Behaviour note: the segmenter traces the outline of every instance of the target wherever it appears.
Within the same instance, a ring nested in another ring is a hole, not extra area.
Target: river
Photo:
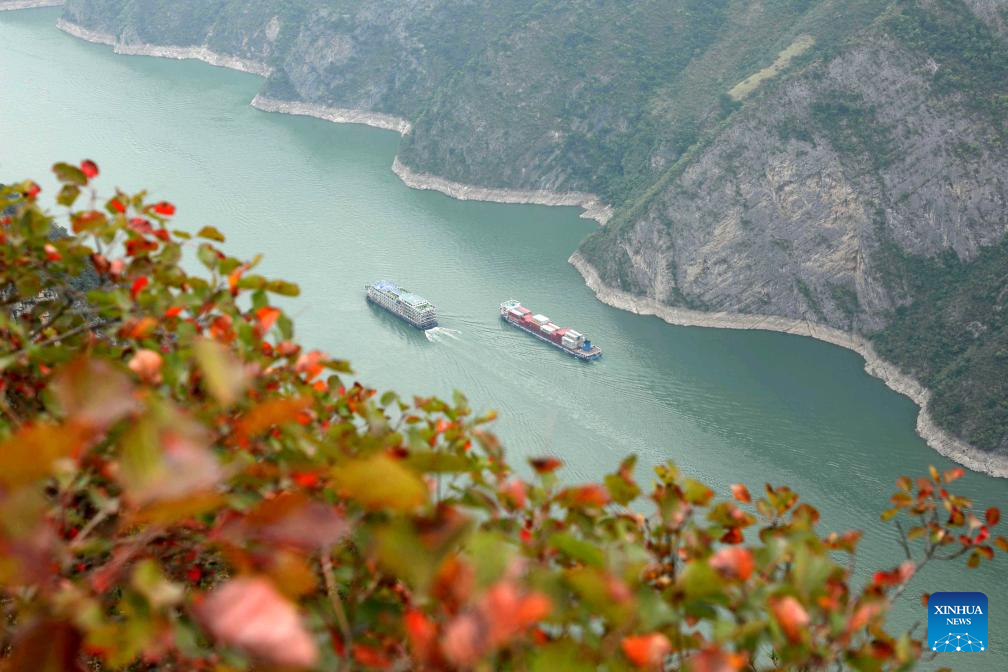
[[[245,257],[264,252],[263,272],[299,282],[303,296],[289,304],[302,341],[351,360],[365,383],[406,393],[449,395],[456,388],[466,392],[476,408],[499,410],[498,431],[513,460],[548,453],[564,458],[568,480],[595,479],[615,468],[623,454],[639,454],[643,480],[651,466],[669,459],[726,495],[729,483],[745,482],[755,491],[766,481],[789,484],[822,512],[827,528],[865,530],[860,568],[883,568],[898,563],[901,552],[889,526],[878,521],[898,474],[923,475],[931,463],[944,470],[955,465],[932,451],[914,431],[916,406],[865,373],[858,354],[811,339],[774,333],[676,327],[602,305],[565,260],[596,224],[579,218],[576,209],[460,202],[437,193],[409,190],[390,170],[399,138],[394,132],[261,112],[247,106],[262,82],[258,77],[196,63],[114,55],[110,48],[78,41],[54,28],[58,9],[0,13],[0,180],[38,179],[51,200],[56,186],[48,169],[54,161],[93,158],[103,169],[103,188],[145,189],[178,205],[177,223],[190,230],[212,224],[227,234],[229,249]],[[959,670],[1008,670],[1008,591],[1004,561],[970,571],[962,564],[932,566],[915,579],[893,619],[902,626],[927,618],[917,598],[924,591],[979,590],[990,596],[992,646],[986,653],[938,660]],[[603,360],[587,366],[499,322],[496,306],[513,297],[562,324],[583,331],[606,352]],[[432,300],[440,308],[442,330],[430,338],[364,303],[363,285],[379,278],[391,278]],[[1008,481],[970,473],[955,486],[979,505],[1008,504]]]

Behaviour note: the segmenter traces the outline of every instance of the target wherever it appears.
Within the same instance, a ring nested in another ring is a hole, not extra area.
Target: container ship
[[[367,300],[395,315],[415,327],[421,329],[426,330],[437,326],[437,311],[434,305],[424,298],[398,286],[393,281],[383,280],[366,286]]]
[[[500,313],[501,319],[541,340],[554,346],[583,361],[593,361],[599,359],[602,355],[602,351],[599,347],[595,346],[580,333],[568,328],[563,328],[553,324],[547,316],[539,314],[533,314],[531,310],[522,306],[518,300],[510,300],[500,304]]]

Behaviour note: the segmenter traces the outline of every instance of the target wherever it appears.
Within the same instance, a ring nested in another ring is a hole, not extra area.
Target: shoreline
[[[111,46],[116,54],[124,55],[157,57],[179,60],[198,60],[211,65],[267,77],[272,69],[266,64],[246,59],[215,53],[204,46],[181,47],[164,45],[138,44],[129,44],[121,42],[113,35],[90,30],[61,18],[56,23],[57,28],[70,35],[89,42]]]
[[[0,0],[0,11],[12,11],[26,9],[62,6],[66,0]]]
[[[1008,478],[1008,457],[986,453],[953,436],[937,426],[926,409],[932,393],[918,381],[878,355],[871,343],[862,337],[833,328],[777,316],[751,315],[722,312],[711,313],[662,305],[649,298],[636,297],[606,285],[601,279],[595,269],[578,251],[567,260],[582,275],[586,284],[600,301],[608,305],[640,315],[653,315],[672,325],[743,330],[764,330],[809,337],[851,350],[859,354],[865,361],[864,369],[868,374],[880,379],[892,390],[912,400],[919,408],[916,424],[916,431],[934,451],[973,471],[999,478]]]
[[[432,175],[415,172],[401,162],[397,156],[393,163],[392,170],[409,187],[421,190],[434,190],[458,200],[472,200],[511,204],[531,204],[553,206],[580,207],[583,211],[580,217],[594,220],[604,226],[612,216],[613,208],[603,203],[596,195],[582,192],[555,192],[544,190],[529,191],[481,187],[452,181]]]
[[[253,108],[266,112],[312,117],[335,123],[361,124],[381,129],[394,131],[402,135],[408,134],[412,129],[412,125],[408,120],[388,114],[344,108],[337,108],[303,102],[285,101],[270,98],[257,94],[250,103]]]
[[[613,214],[613,207],[603,202],[594,194],[579,192],[555,192],[544,190],[521,190],[481,187],[452,181],[432,175],[414,172],[399,161],[396,155],[391,169],[409,188],[437,191],[458,200],[473,200],[498,203],[577,207],[583,210],[580,216],[605,225]],[[57,27],[68,34],[90,42],[112,46],[115,54],[199,60],[215,66],[237,70],[268,77],[272,70],[265,64],[215,53],[204,47],[183,47],[145,44],[126,44],[119,41],[112,35],[87,29],[61,18],[57,22]],[[335,123],[355,123],[392,131],[405,135],[412,131],[411,121],[390,114],[343,108],[330,107],[301,101],[284,101],[257,94],[249,105],[262,111],[312,117]]]

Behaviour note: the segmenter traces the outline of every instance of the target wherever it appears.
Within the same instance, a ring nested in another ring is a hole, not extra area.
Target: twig
[[[342,601],[339,596],[336,585],[333,570],[331,555],[331,549],[327,548],[321,554],[320,562],[325,583],[327,594],[336,616],[344,642],[344,654],[348,658],[352,643],[352,635],[350,625]]]
[[[95,514],[81,530],[78,535],[74,538],[70,545],[70,550],[76,550],[82,546],[85,540],[90,533],[110,515],[118,512],[119,507],[118,500],[111,500],[106,505]]]
[[[909,546],[909,542],[903,528],[901,523],[898,519],[895,523],[899,533],[899,540],[902,547],[908,560],[914,560]]]

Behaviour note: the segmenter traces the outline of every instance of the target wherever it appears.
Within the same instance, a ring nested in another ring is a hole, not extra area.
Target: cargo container
[[[533,315],[531,310],[524,307],[516,300],[510,300],[500,304],[499,312],[502,320],[568,353],[582,361],[593,361],[599,359],[602,355],[602,351],[599,347],[595,346],[579,332],[553,324],[546,315],[538,314]]]

